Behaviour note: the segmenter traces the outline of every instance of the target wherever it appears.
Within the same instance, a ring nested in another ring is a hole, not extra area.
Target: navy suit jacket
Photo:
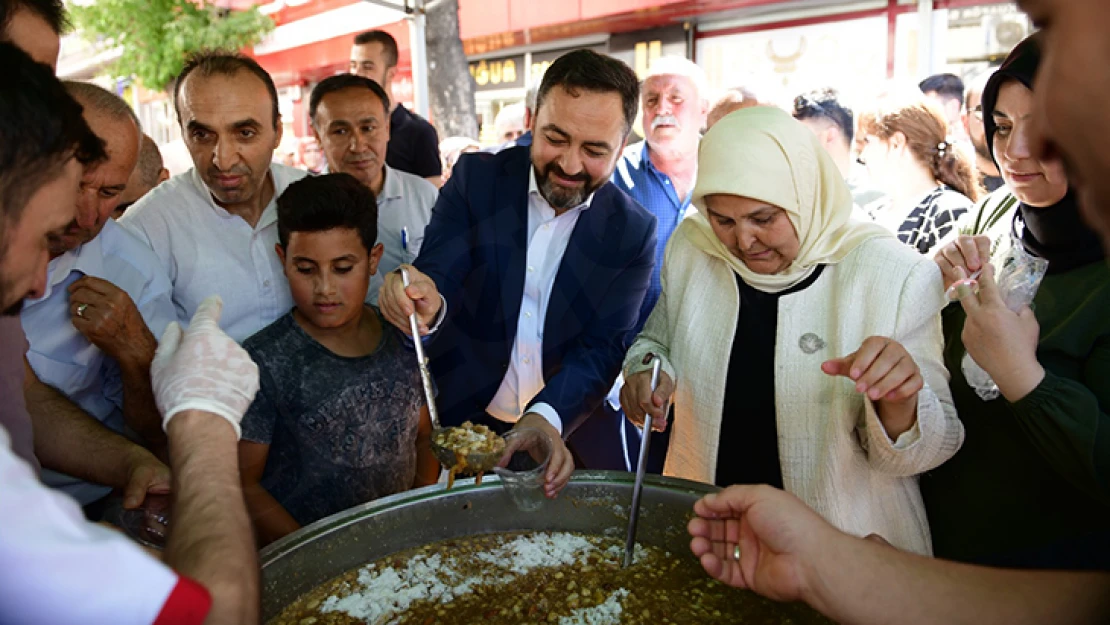
[[[457,425],[485,414],[508,369],[523,295],[527,249],[530,152],[528,147],[515,147],[496,154],[466,154],[459,161],[436,202],[415,266],[433,279],[447,303],[446,318],[426,347],[438,390],[437,404],[443,425]],[[630,343],[654,263],[656,218],[609,182],[596,191],[590,206],[582,212],[574,228],[554,282],[543,329],[542,363],[545,388],[528,404],[547,403],[559,414],[566,437],[601,403],[615,379]]]

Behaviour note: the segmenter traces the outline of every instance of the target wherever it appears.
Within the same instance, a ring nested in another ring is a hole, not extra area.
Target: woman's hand
[[[900,343],[887,337],[875,336],[865,339],[857,351],[847,356],[822,363],[822,371],[828,375],[847,377],[855,381],[857,392],[863,393],[876,404],[876,411],[889,437],[893,440],[912,427],[916,421],[917,395],[924,386],[924,380],[914,359]]]
[[[674,392],[674,382],[666,373],[661,370],[656,391],[652,394],[651,387],[651,370],[649,369],[626,377],[620,395],[620,402],[625,416],[638,427],[642,428],[645,420],[645,414],[650,413],[652,417],[652,430],[658,432],[666,431],[667,424],[667,408]]]
[[[974,361],[990,375],[1004,397],[1011,402],[1017,402],[1038,386],[1045,376],[1045,371],[1037,360],[1036,351],[1039,338],[1039,324],[1029,306],[1016,313],[1008,309],[999,291],[992,266],[988,263],[979,279],[980,290],[977,295],[969,291],[963,291],[960,302],[967,316],[961,336],[964,345]]]
[[[989,263],[991,251],[991,239],[986,236],[975,236],[961,235],[954,241],[943,247],[935,254],[934,259],[942,273],[945,290],[949,289],[953,283],[981,270]],[[960,275],[961,268],[965,274]]]

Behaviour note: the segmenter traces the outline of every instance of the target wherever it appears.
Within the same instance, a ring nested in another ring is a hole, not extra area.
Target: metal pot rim
[[[438,484],[402,492],[354,507],[318,521],[263,548],[259,553],[260,563],[263,569],[304,545],[326,535],[358,522],[371,515],[436,499],[451,497],[500,488],[500,479],[495,475],[485,475],[480,486],[476,484],[474,478],[458,480],[450,491]],[[649,474],[645,479],[645,486],[650,485],[653,490],[677,492],[702,496],[720,490],[717,486],[683,479]],[[633,485],[636,474],[621,471],[575,471],[570,484],[584,484]]]

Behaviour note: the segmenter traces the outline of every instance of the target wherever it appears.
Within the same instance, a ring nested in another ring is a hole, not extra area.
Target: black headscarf
[[[1082,222],[1074,190],[1069,189],[1065,197],[1052,206],[1039,208],[1020,204],[1015,219],[1021,219],[1025,225],[1021,236],[1024,246],[1028,252],[1049,261],[1048,273],[1059,273],[1104,259],[1104,253],[1099,237]],[[1039,32],[1019,43],[985,85],[982,96],[982,112],[987,145],[995,161],[993,140],[997,128],[993,116],[1001,87],[1009,80],[1015,80],[1032,90],[1034,78],[1041,60],[1041,37]]]

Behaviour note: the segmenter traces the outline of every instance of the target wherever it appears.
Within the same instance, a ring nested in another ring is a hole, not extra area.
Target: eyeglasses
[[[983,122],[983,109],[981,104],[972,109],[972,114],[978,121]]]

